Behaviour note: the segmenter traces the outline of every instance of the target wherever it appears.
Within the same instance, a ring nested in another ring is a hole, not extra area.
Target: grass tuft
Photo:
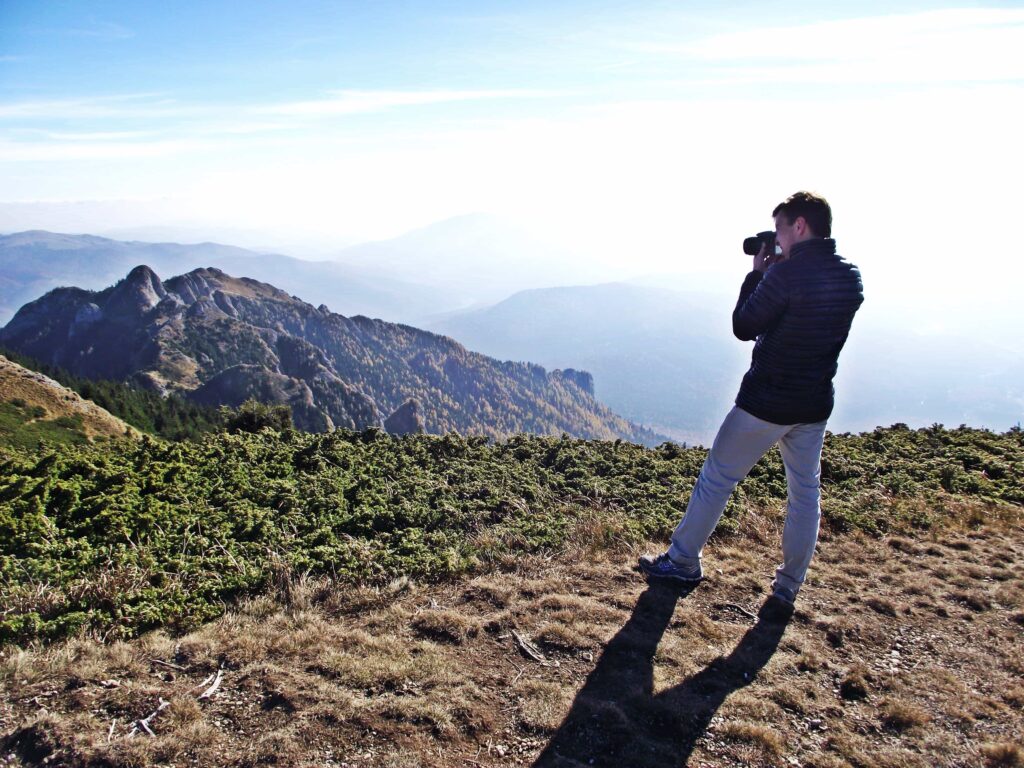
[[[462,644],[469,637],[477,634],[480,624],[457,611],[442,609],[435,609],[421,612],[413,618],[411,624],[415,631],[422,636],[436,641],[445,643]]]
[[[892,602],[884,598],[874,597],[869,597],[864,603],[877,612],[886,616],[897,617],[897,608]]]
[[[728,722],[718,732],[726,739],[748,743],[758,747],[766,753],[774,757],[782,756],[784,749],[784,741],[778,732],[765,726],[750,722]]]
[[[956,590],[950,596],[952,599],[965,605],[971,610],[975,612],[983,612],[991,609],[993,605],[992,600],[985,594],[979,591],[973,590]]]
[[[515,690],[519,698],[518,710],[520,723],[529,731],[540,734],[551,734],[557,729],[568,710],[570,700],[562,686],[556,683],[538,680],[523,680]]]
[[[870,690],[869,684],[870,672],[862,664],[857,664],[848,671],[840,683],[840,694],[842,698],[851,701],[861,700],[867,698]]]
[[[1024,748],[1015,743],[1003,742],[983,745],[980,750],[988,768],[1024,768]]]
[[[881,704],[881,719],[886,728],[901,733],[922,727],[929,722],[931,718],[929,714],[919,707],[909,702],[897,699],[884,699]]]

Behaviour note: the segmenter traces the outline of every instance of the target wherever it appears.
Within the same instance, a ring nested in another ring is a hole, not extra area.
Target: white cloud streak
[[[0,140],[0,162],[56,162],[94,160],[133,160],[212,150],[222,146],[212,142],[186,139],[137,142],[114,141],[62,142],[15,142]]]
[[[327,98],[304,101],[245,105],[230,105],[184,104],[172,99],[155,97],[151,94],[130,94],[70,99],[25,101],[0,105],[0,120],[21,120],[36,119],[69,120],[99,118],[125,118],[154,119],[208,117],[241,112],[250,115],[265,115],[296,118],[312,118],[374,113],[393,108],[504,99],[535,99],[555,96],[555,91],[522,90],[334,91]]]
[[[165,98],[158,98],[153,94],[120,94],[68,99],[33,100],[0,104],[0,120],[79,120],[83,119],[140,117],[157,118],[172,116],[185,116],[198,113],[196,107],[185,107]]]
[[[378,112],[396,107],[417,106],[504,99],[532,99],[550,97],[554,92],[537,90],[440,90],[418,91],[369,91],[347,90],[334,92],[329,98],[314,100],[258,106],[251,109],[252,113],[304,117],[317,117]]]
[[[712,81],[734,83],[793,82],[818,83],[948,83],[982,81],[1012,81],[1024,78],[1024,9],[953,9],[823,22],[797,26],[752,29],[712,36],[692,43],[676,44],[648,41],[621,42],[621,47],[649,56],[686,60],[712,69]]]
[[[33,101],[0,105],[0,123],[14,124],[5,137],[0,133],[0,162],[145,158],[209,150],[221,145],[225,150],[237,149],[229,137],[246,137],[253,141],[272,141],[290,136],[295,143],[312,140],[311,124],[349,116],[379,113],[390,109],[511,99],[535,99],[553,96],[553,91],[511,90],[338,91],[318,100],[248,105],[181,104],[160,94],[129,94],[76,99]],[[59,130],[47,127],[53,123],[96,126],[96,130]],[[116,121],[130,121],[139,128],[123,130],[112,129]]]
[[[120,141],[147,138],[151,138],[157,135],[155,131],[106,131],[84,132],[68,132],[48,131],[43,133],[47,139],[63,142],[92,142]]]

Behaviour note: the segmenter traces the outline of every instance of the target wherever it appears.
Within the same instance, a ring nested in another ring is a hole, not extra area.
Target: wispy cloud
[[[110,131],[76,132],[44,131],[43,135],[49,140],[68,142],[99,142],[132,140],[155,137],[157,133],[153,131]]]
[[[710,67],[713,80],[744,83],[765,82],[853,83],[858,82],[934,82],[1009,81],[1024,78],[1024,9],[952,9],[813,23],[807,25],[752,29],[712,36],[693,42],[677,44],[651,39],[620,42],[620,46],[636,53],[687,60]]]
[[[64,141],[14,142],[0,139],[0,162],[49,162],[79,160],[127,160],[160,157],[214,149],[221,145],[206,141],[189,139],[177,139],[137,142],[109,141],[68,142]]]
[[[371,113],[398,107],[418,106],[460,102],[506,99],[529,99],[549,97],[553,95],[549,90],[481,90],[363,91],[351,90],[332,92],[327,98],[277,104],[262,105],[251,109],[253,113],[310,117]]]
[[[540,98],[551,94],[543,91],[519,90],[464,90],[390,91],[331,91],[325,98],[303,101],[239,105],[183,103],[159,94],[134,94],[0,104],[0,162],[56,162],[102,160],[130,160],[219,151],[238,152],[243,145],[265,147],[291,143],[294,147],[311,140],[317,125],[354,115],[377,113],[389,109],[501,99]]]
[[[93,38],[103,40],[118,40],[131,38],[135,36],[134,31],[120,24],[106,21],[90,20],[87,24],[73,27],[45,28],[39,28],[27,30],[36,34],[66,37]]]
[[[538,99],[557,95],[552,91],[520,89],[516,90],[343,91],[331,92],[323,98],[300,101],[259,103],[246,105],[185,103],[156,94],[127,94],[51,100],[37,100],[0,104],[0,120],[7,119],[27,120],[32,119],[72,120],[98,118],[137,118],[141,119],[194,118],[224,119],[229,115],[271,116],[279,118],[312,118],[374,113],[394,108],[506,99]],[[277,130],[282,124],[248,121],[242,132],[250,132],[258,127]]]
[[[0,119],[45,119],[68,120],[99,118],[143,117],[163,117],[193,113],[197,108],[183,106],[172,100],[153,94],[119,94],[67,99],[32,100],[0,104]]]

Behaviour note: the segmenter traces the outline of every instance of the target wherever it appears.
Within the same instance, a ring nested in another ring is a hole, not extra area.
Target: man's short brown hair
[[[832,214],[830,206],[824,197],[805,191],[799,191],[789,197],[775,208],[772,213],[773,218],[780,214],[784,214],[788,223],[792,224],[797,217],[803,217],[814,235],[820,237],[831,237]]]

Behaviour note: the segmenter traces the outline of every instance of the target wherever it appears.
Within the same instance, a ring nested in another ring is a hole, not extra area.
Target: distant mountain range
[[[316,304],[325,304],[347,315],[361,315],[406,321],[458,305],[459,299],[447,300],[444,291],[432,286],[376,275],[341,263],[305,261],[278,254],[267,254],[215,243],[194,244],[126,242],[88,235],[74,235],[37,231],[0,235],[0,324],[8,321],[19,307],[53,288],[72,285],[92,290],[102,289],[119,279],[137,264],[147,264],[159,274],[177,274],[211,265],[229,273],[251,275]]]
[[[502,359],[531,359],[541,364],[583,367],[594,375],[596,396],[619,414],[683,441],[710,444],[722,417],[730,408],[750,358],[751,346],[731,336],[731,314],[736,296],[617,283],[520,292],[491,307],[435,318],[427,327],[457,339],[471,348]],[[863,431],[900,422],[915,426],[968,424],[1002,430],[1024,421],[1024,355],[1018,350],[1004,348],[980,336],[916,333],[912,316],[898,322],[879,322],[867,307],[855,320],[849,343],[840,358],[836,405],[829,427],[834,431]]]
[[[448,338],[410,327],[359,316],[348,318],[302,301],[266,283],[230,276],[218,269],[198,269],[163,282],[149,266],[138,266],[115,285],[98,292],[75,288],[58,288],[21,308],[0,333],[0,345],[84,377],[134,381],[153,390],[183,392],[199,403],[237,405],[249,398],[290,405],[297,426],[314,432],[342,426],[357,429],[387,424],[399,432],[421,427],[436,433],[451,431],[500,437],[526,432],[657,443],[663,438],[623,420],[593,398],[593,381],[588,373],[568,369],[549,372],[534,364],[500,362],[470,351]]]
[[[548,367],[558,363],[586,369],[594,375],[596,396],[616,411],[685,442],[706,442],[735,396],[738,383],[748,361],[749,351],[731,336],[730,321],[731,305],[717,297],[694,292],[684,293],[621,283],[542,289],[520,292],[490,308],[448,315],[427,324],[433,330],[454,337],[469,347],[502,359],[532,360]]]
[[[179,274],[201,267],[216,267],[230,274],[251,276],[317,305],[324,304],[347,316],[362,315],[421,326],[426,317],[458,309],[491,304],[519,290],[559,283],[598,279],[602,271],[530,235],[507,221],[482,214],[471,214],[435,223],[388,240],[363,243],[335,252],[329,261],[312,261],[211,242],[194,243],[125,241],[87,234],[63,234],[37,230],[0,235],[0,323],[6,322],[20,306],[53,288],[72,285],[96,291],[110,285],[138,264],[147,264],[159,274]],[[161,230],[154,228],[135,232],[160,234]]]
[[[441,291],[446,301],[440,302],[434,312],[492,304],[519,290],[607,279],[607,269],[570,251],[544,240],[500,217],[477,213],[447,219],[388,240],[358,244],[337,252],[333,259],[368,274],[394,280],[404,280],[432,286]]]

